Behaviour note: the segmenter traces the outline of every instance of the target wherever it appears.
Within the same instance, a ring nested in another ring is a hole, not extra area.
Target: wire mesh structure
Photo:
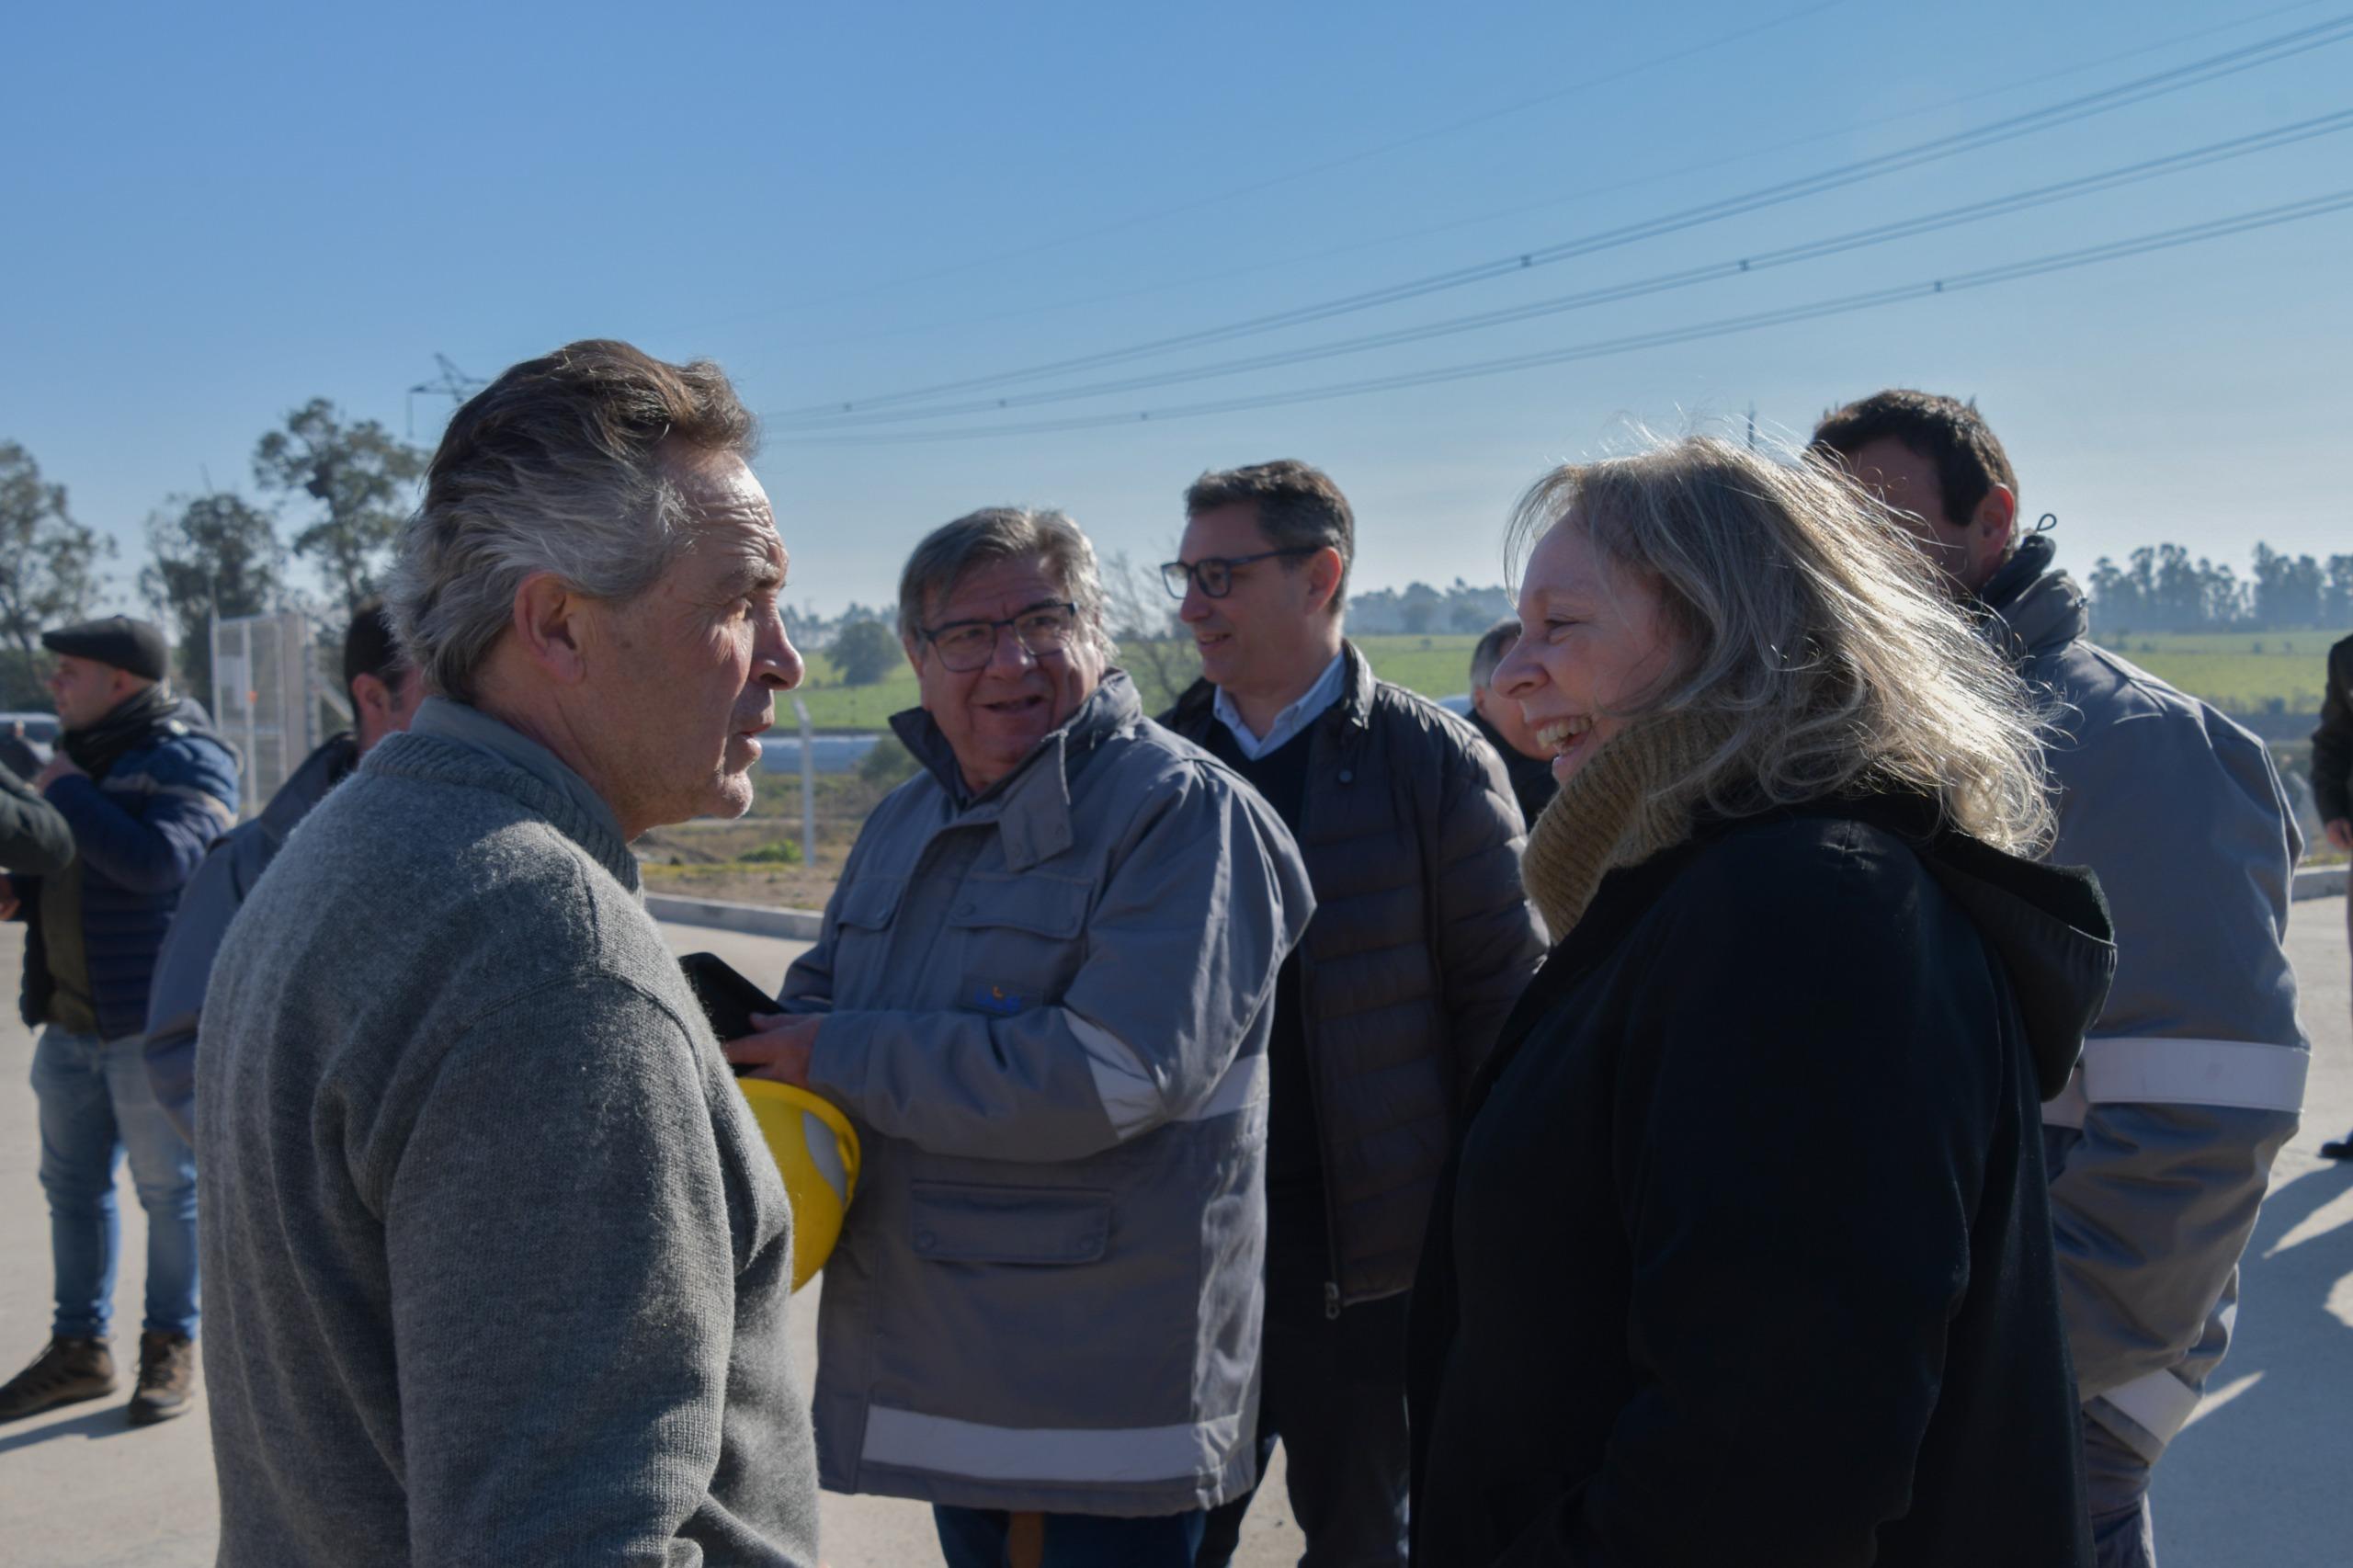
[[[324,738],[321,712],[323,687],[310,619],[299,611],[216,620],[210,637],[213,674],[212,711],[218,728],[240,751],[242,815],[256,816]]]

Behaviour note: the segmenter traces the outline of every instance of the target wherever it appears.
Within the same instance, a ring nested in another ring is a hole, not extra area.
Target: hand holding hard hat
[[[723,1053],[737,1071],[737,1081],[783,1179],[793,1217],[793,1290],[799,1290],[822,1267],[837,1242],[856,1187],[861,1154],[855,1131],[841,1111],[805,1087],[811,1054],[822,1017],[768,1013],[774,1002],[712,954],[695,954],[681,962],[722,1041]]]

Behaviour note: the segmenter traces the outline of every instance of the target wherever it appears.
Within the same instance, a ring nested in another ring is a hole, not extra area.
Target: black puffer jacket
[[[1469,1081],[1543,954],[1543,935],[1518,881],[1521,824],[1500,763],[1462,720],[1416,695],[1375,678],[1361,652],[1349,644],[1342,696],[1313,723],[1300,842],[1318,905],[1301,947],[1302,986],[1339,1301],[1343,1305],[1393,1295],[1410,1287],[1430,1200]],[[1203,680],[1186,692],[1163,723],[1199,744],[1214,723],[1214,687]]]
[[[2076,1399],[2062,1323],[2041,1154],[2040,1101],[2064,1082],[2115,966],[2106,911],[2089,874],[2033,866],[1935,826],[1921,802],[1869,801],[1722,826],[1608,878],[1518,1007],[1475,1092],[1475,1108],[1440,1192],[1414,1300],[1410,1370],[1415,1562],[1440,1565],[1805,1568],[2068,1568],[2090,1563]]]

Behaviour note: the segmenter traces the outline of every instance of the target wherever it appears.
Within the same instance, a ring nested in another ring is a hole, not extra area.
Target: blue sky
[[[85,520],[120,538],[125,603],[147,515],[171,493],[243,484],[260,432],[313,394],[398,428],[438,350],[478,375],[580,335],[623,335],[666,358],[715,357],[764,413],[974,377],[1202,329],[1563,243],[1900,149],[2336,18],[2353,4],[1985,3],[1968,10],[1847,4],[1274,6],[50,6],[13,13],[0,139],[0,437],[27,445]],[[2299,552],[2353,551],[2342,455],[2353,409],[2353,211],[1981,290],[1505,375],[1201,417],[973,439],[868,445],[776,419],[760,466],[794,560],[790,599],[824,609],[888,598],[905,549],[930,526],[998,501],[1064,506],[1109,550],[1157,560],[1181,525],[1177,496],[1200,469],[1291,454],[1327,467],[1358,510],[1361,586],[1499,578],[1505,512],[1548,463],[1622,448],[1637,427],[1804,430],[1825,405],[1895,382],[1975,395],[2014,456],[2028,513],[2056,512],[2067,564],[2166,539],[2244,565],[2256,539]],[[1136,375],[1446,319],[1809,242],[2353,108],[2353,40],[1961,156],[1404,304],[1120,367]],[[2117,190],[1764,273],[1349,358],[1051,406],[1031,419],[1283,392],[1645,333],[1967,272],[2353,187],[2353,131]],[[419,437],[430,440],[449,403],[417,397]]]

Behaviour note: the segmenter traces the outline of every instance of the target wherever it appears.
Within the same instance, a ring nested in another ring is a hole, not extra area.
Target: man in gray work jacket
[[[2040,695],[2054,703],[2045,757],[2058,789],[2059,834],[2047,858],[2096,871],[2112,906],[2118,976],[2068,1092],[2043,1110],[2064,1313],[2086,1417],[2086,1472],[2100,1568],[2140,1568],[2155,1561],[2147,1493],[2151,1468],[2192,1414],[2226,1346],[2236,1309],[2238,1261],[2253,1228],[2276,1153],[2297,1128],[2311,1050],[2296,1016],[2296,982],[2282,946],[2294,863],[2302,843],[2263,744],[2215,710],[2088,642],[2085,596],[2053,565],[2049,539],[2018,536],[2016,474],[1976,409],[1946,397],[1895,390],[1827,415],[1813,441],[1895,508]]]
[[[1218,762],[1144,718],[1129,677],[1110,668],[1093,549],[1062,514],[995,508],[947,524],[917,546],[902,578],[899,620],[924,704],[893,722],[924,769],[879,805],[851,851],[816,945],[785,976],[782,1017],[729,1053],[833,1099],[860,1128],[864,1168],[822,1296],[815,1414],[824,1486],[930,1501],[949,1568],[1028,1560],[1104,1568],[1189,1568],[1208,1510],[1254,1483],[1267,1038],[1275,975],[1313,908],[1295,846],[1274,812]]]

